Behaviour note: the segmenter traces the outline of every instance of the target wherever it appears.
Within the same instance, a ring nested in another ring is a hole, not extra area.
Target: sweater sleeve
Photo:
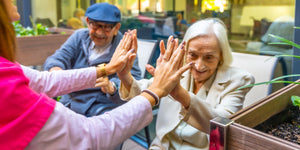
[[[47,71],[38,71],[25,66],[22,66],[22,70],[23,70],[25,75],[29,78],[30,82],[29,83],[30,88],[39,93],[44,93],[50,97],[53,97],[69,93],[75,91],[81,90],[82,89],[94,87],[96,79],[96,71],[95,67],[84,68],[80,69],[68,70],[62,70],[49,72]]]
[[[112,149],[149,124],[153,119],[151,106],[148,100],[142,96],[137,96],[127,103],[113,110],[102,115],[92,117],[88,118],[82,115],[75,113],[58,102],[54,111],[43,128],[27,147],[26,149],[99,149],[107,150]]]

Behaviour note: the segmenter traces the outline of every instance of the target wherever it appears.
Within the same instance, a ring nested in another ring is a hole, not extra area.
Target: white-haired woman
[[[209,140],[208,136],[209,130],[209,121],[218,116],[227,117],[236,112],[242,108],[245,96],[250,89],[237,90],[239,87],[254,83],[254,79],[252,75],[244,70],[236,68],[230,67],[232,59],[231,49],[229,45],[225,26],[221,20],[213,18],[209,18],[196,22],[188,28],[183,40],[186,44],[186,63],[194,63],[193,67],[182,75],[183,77],[180,82],[167,97],[164,97],[160,104],[156,124],[156,136],[149,149],[209,149]],[[128,75],[119,75],[122,82],[120,90],[122,98],[128,100],[150,85],[153,80],[143,80],[137,81]],[[162,51],[157,63],[165,58],[163,45],[162,41],[160,45]],[[155,76],[155,69],[147,65],[147,70]],[[170,37],[168,41],[168,44],[178,41]]]

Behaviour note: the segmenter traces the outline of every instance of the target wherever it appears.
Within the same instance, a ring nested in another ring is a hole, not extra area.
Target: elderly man
[[[82,29],[76,30],[62,46],[51,56],[46,60],[44,66],[45,70],[60,70],[75,69],[100,65],[105,66],[105,63],[109,62],[118,44],[123,35],[119,32],[121,16],[120,11],[116,6],[106,3],[98,3],[90,6],[86,12],[86,18],[88,29]],[[123,103],[118,94],[118,89],[120,82],[117,75],[114,74],[101,79],[99,84],[104,85],[100,88],[91,88],[63,95],[60,101],[68,107],[78,113],[88,116],[92,116],[97,115],[118,106]],[[141,73],[136,59],[133,67],[131,70],[132,75],[139,80],[141,77]]]

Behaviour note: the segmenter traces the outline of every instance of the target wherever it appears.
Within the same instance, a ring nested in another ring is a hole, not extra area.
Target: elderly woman
[[[209,18],[199,21],[190,26],[185,35],[183,41],[186,42],[186,62],[195,64],[191,69],[184,73],[180,83],[172,90],[170,94],[161,101],[156,122],[156,136],[149,149],[209,149],[209,140],[208,136],[209,130],[209,121],[218,116],[227,117],[236,112],[242,108],[245,96],[250,89],[237,90],[237,88],[254,83],[254,77],[244,70],[231,67],[232,58],[231,49],[229,45],[225,26],[221,20]],[[153,79],[136,81],[129,74],[125,75],[119,75],[122,82],[120,89],[122,99],[128,100],[150,85]],[[165,59],[164,49],[164,45],[161,41],[160,47],[162,51],[157,63]],[[147,66],[147,70],[155,76],[160,75],[151,67]],[[173,43],[178,41],[171,37],[168,41],[168,46]]]

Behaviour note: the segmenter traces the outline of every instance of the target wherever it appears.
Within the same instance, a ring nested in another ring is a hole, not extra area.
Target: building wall
[[[40,0],[32,0],[32,17],[34,21],[38,18],[49,18],[55,26],[56,24],[57,26],[57,13],[56,0],[46,0],[48,1]]]
[[[244,0],[244,2],[242,3],[233,3],[231,13],[231,33],[247,34],[251,35],[253,31],[254,19],[256,20],[260,20],[264,18],[272,22],[273,21],[277,18],[283,16],[289,16],[294,17],[295,9],[295,0]]]

